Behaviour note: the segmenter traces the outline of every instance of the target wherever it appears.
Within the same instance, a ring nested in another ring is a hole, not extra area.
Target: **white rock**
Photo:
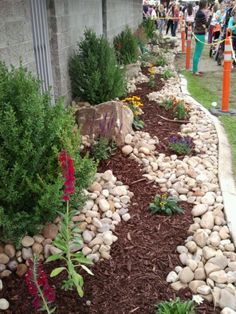
[[[109,231],[107,231],[103,233],[103,240],[106,246],[107,245],[112,245],[113,241],[112,233]]]
[[[114,194],[116,196],[120,196],[127,195],[127,190],[125,186],[117,186],[112,190],[112,194]]]
[[[91,260],[91,261],[95,263],[99,261],[100,254],[98,253],[95,253],[87,255],[87,258]]]
[[[222,289],[221,292],[220,297],[219,304],[221,308],[228,307],[232,309],[232,310],[236,310],[236,300],[235,295],[231,294],[228,290],[224,289]]]
[[[230,308],[229,307],[225,307],[221,312],[221,314],[236,314],[236,312]]]
[[[114,181],[114,177],[112,171],[110,170],[105,171],[102,175],[102,179],[108,182],[111,181],[113,182]]]
[[[110,205],[108,201],[105,199],[100,199],[98,205],[99,203],[99,208],[104,212],[108,211],[110,209]]]
[[[5,298],[1,298],[0,301],[0,310],[7,310],[9,307],[9,303]]]
[[[179,254],[186,253],[188,252],[187,245],[186,243],[186,247],[181,245],[177,246],[177,248],[176,249]]]
[[[209,211],[210,212],[206,212],[202,217],[200,224],[202,228],[207,229],[211,229],[209,230],[213,229],[214,225],[214,217],[213,213]]]
[[[92,231],[86,230],[82,233],[82,236],[85,243],[87,243],[91,242],[94,236],[94,233]]]
[[[111,218],[113,216],[113,212],[111,210],[107,210],[105,213],[105,216],[109,218]]]
[[[192,292],[196,294],[197,293],[197,289],[201,286],[206,285],[205,281],[199,280],[194,280],[189,283],[189,287]]]
[[[142,154],[149,155],[150,154],[150,150],[146,147],[142,147],[140,148],[139,149],[139,153],[144,153]]]
[[[112,219],[115,221],[120,222],[121,220],[121,219],[120,215],[116,212],[114,214],[113,212]]]
[[[86,246],[82,248],[82,253],[86,256],[92,252],[92,249],[87,246]]]
[[[82,212],[86,213],[84,212],[88,211],[92,209],[94,205],[94,201],[92,200],[88,200],[83,208]]]
[[[182,283],[188,283],[192,281],[194,277],[194,274],[190,268],[190,267],[187,266],[183,268],[179,274],[179,278]]]
[[[204,197],[201,198],[201,203],[209,205],[213,205],[215,201],[215,193],[211,192],[207,192]]]
[[[222,283],[226,283],[227,281],[227,276],[225,272],[226,271],[220,270],[218,271],[212,272],[209,274],[209,278],[213,280],[215,282],[220,284]]]
[[[103,191],[102,189],[102,195],[106,197],[106,199],[109,195],[109,190],[108,189],[104,189]]]
[[[191,253],[195,253],[197,250],[197,246],[195,242],[194,241],[190,241],[185,244],[185,245],[189,252]]]
[[[208,235],[206,231],[201,229],[197,230],[193,237],[193,239],[196,243],[196,244],[202,248],[206,245],[208,239]]]
[[[122,151],[124,155],[130,155],[128,154],[132,153],[133,149],[133,147],[129,145],[124,145],[126,146],[122,147]]]
[[[168,275],[166,279],[167,282],[170,283],[176,282],[178,279],[178,275],[175,273],[177,272],[171,271]]]
[[[131,144],[132,142],[133,136],[131,134],[127,134],[125,137],[125,143],[127,144]]]
[[[34,243],[34,239],[33,238],[29,236],[26,236],[22,239],[21,244],[25,247],[29,247],[33,245]]]
[[[201,286],[197,288],[197,292],[203,295],[207,295],[210,294],[211,290],[211,289],[208,285],[205,285]]]
[[[207,260],[217,255],[215,254],[217,253],[216,250],[213,249],[213,248],[206,246],[205,246],[202,251],[203,253],[204,258]]]
[[[93,225],[97,228],[102,228],[102,224],[100,220],[97,218],[93,218]]]
[[[194,278],[197,280],[205,280],[206,277],[204,268],[202,267],[200,267],[196,269],[194,273]]]
[[[131,219],[131,217],[129,213],[125,213],[127,214],[122,215],[122,219],[127,222],[127,221]]]
[[[236,283],[236,272],[234,271],[228,271],[227,274],[227,279],[228,283]]]
[[[221,270],[225,269],[225,268],[228,264],[228,260],[226,256],[222,255],[218,255],[220,256],[216,256],[210,259],[209,262],[219,266]]]

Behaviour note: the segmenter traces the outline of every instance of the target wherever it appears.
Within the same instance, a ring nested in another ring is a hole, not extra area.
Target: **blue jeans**
[[[174,21],[176,22],[173,22],[172,34],[171,35],[175,37],[176,35],[176,33],[178,25],[178,21]]]

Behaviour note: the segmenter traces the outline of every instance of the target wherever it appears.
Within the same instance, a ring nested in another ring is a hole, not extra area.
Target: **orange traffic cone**
[[[228,36],[228,34],[229,30],[232,37],[232,30],[227,29],[226,34],[225,46],[224,55],[224,65],[223,76],[222,95],[222,102],[221,111],[224,112],[229,112],[229,106],[230,88],[230,81],[232,62],[232,53],[231,48],[230,39]]]
[[[186,54],[186,70],[189,70],[190,69],[191,53],[191,42],[192,30],[190,25],[188,25],[187,39]]]

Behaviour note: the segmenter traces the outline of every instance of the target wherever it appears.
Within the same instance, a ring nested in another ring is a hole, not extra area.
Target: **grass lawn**
[[[205,71],[203,77],[198,77],[194,76],[189,72],[183,70],[185,59],[183,55],[177,58],[177,67],[185,77],[188,82],[188,89],[193,98],[194,98],[208,109],[210,108],[212,102],[217,102],[220,107],[221,102],[222,88],[222,74],[223,68],[221,67],[216,68],[214,61],[208,57],[208,54],[205,49],[205,52],[202,57],[202,65]],[[222,122],[228,137],[231,146],[232,154],[233,173],[236,179],[236,116],[222,116],[218,119]],[[236,74],[234,71],[231,76],[231,87],[230,104],[230,108],[236,109]]]

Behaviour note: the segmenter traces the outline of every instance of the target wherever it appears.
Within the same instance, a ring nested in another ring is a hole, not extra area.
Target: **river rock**
[[[229,307],[225,307],[221,312],[221,314],[236,314],[236,312],[230,308]]]
[[[0,264],[7,264],[9,262],[9,258],[8,255],[7,255],[4,253],[0,253]]]
[[[194,206],[191,213],[192,213],[193,216],[200,216],[206,213],[208,209],[208,205],[206,204],[198,204]]]
[[[56,238],[58,231],[58,226],[52,223],[50,223],[45,225],[42,231],[43,236],[46,238],[48,238],[54,240]]]
[[[216,255],[217,251],[212,248],[207,246],[205,246],[202,251],[203,253],[204,258],[207,260],[208,260]]]
[[[94,183],[93,181],[93,183],[89,188],[88,190],[91,192],[101,192],[102,191],[102,187],[99,183],[95,181]]]
[[[220,297],[219,304],[221,308],[228,307],[234,310],[236,310],[236,300],[235,295],[231,294],[228,290],[224,289],[222,289],[221,292]]]
[[[26,247],[30,247],[34,244],[34,240],[33,238],[29,236],[25,236],[22,240],[21,242],[22,246]]]
[[[206,231],[201,229],[197,230],[196,232],[193,236],[193,238],[197,245],[202,248],[207,245],[206,244],[208,239],[208,235]]]
[[[19,264],[17,265],[16,274],[20,277],[24,276],[24,275],[27,271],[28,268],[27,267],[25,264]]]
[[[4,253],[7,254],[8,257],[13,258],[15,256],[16,252],[14,245],[10,244],[6,244],[4,248]]]
[[[178,279],[178,275],[173,271],[171,271],[168,275],[166,279],[167,282],[170,283],[176,282]]]
[[[131,145],[125,145],[122,149],[123,154],[125,155],[129,155],[131,152],[132,154],[133,148]]]
[[[182,283],[188,283],[193,280],[194,276],[194,274],[190,267],[188,266],[187,266],[183,268],[179,274],[179,278]]]
[[[178,290],[185,289],[187,286],[188,285],[179,281],[172,283],[171,284],[171,288],[175,290],[176,291],[180,291]]]
[[[87,243],[91,242],[94,236],[94,233],[88,230],[85,230],[82,234],[83,239],[85,243]]]
[[[197,293],[204,295],[206,295],[210,294],[211,290],[211,288],[207,285],[203,285],[197,288]]]
[[[205,280],[206,276],[205,271],[203,267],[200,267],[196,269],[194,273],[194,278],[197,280]]]
[[[100,199],[99,202],[99,208],[104,212],[108,211],[110,209],[110,205],[108,201],[105,199]]]
[[[195,253],[197,250],[197,246],[195,242],[194,241],[190,241],[185,244],[185,245],[189,252],[191,253]]]
[[[222,269],[226,269],[224,268],[228,265],[228,261],[227,257],[223,255],[218,255],[220,256],[216,256],[210,259],[209,262],[219,266],[221,270]]]
[[[215,193],[211,192],[207,192],[201,199],[201,203],[209,205],[213,205],[215,202]]]
[[[9,307],[9,303],[5,298],[1,298],[0,301],[0,310],[7,310]]]
[[[213,213],[209,211],[210,212],[206,212],[202,217],[200,224],[203,229],[211,229],[209,230],[213,229],[214,225],[214,217]]]
[[[197,293],[197,289],[201,286],[202,286],[206,285],[205,281],[199,280],[194,280],[189,283],[189,287],[192,292],[196,294]]]
[[[122,215],[122,219],[127,222],[127,221],[131,219],[131,217],[129,213],[125,213],[127,214]]]
[[[39,243],[34,243],[32,247],[33,252],[37,255],[40,255],[43,251],[43,246]]]
[[[227,276],[225,272],[226,271],[220,270],[219,271],[215,271],[210,273],[209,276],[209,278],[213,280],[213,281],[217,283],[222,284],[227,282]]]

